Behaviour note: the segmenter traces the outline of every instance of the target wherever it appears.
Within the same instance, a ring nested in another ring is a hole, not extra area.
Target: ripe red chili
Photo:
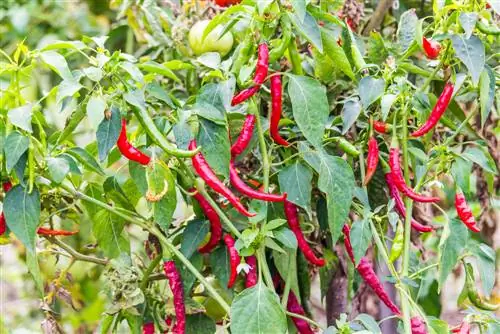
[[[237,4],[241,2],[241,0],[215,0],[215,3],[219,6],[223,7],[227,7],[232,5]]]
[[[3,211],[0,215],[0,236],[4,234],[7,228],[6,221]],[[12,187],[12,185],[10,181],[5,181],[2,186],[5,193],[7,193]]]
[[[260,88],[260,84],[252,87],[243,90],[233,97],[231,104],[233,106],[235,106],[245,101],[251,97],[256,93],[257,93]]]
[[[376,170],[378,164],[379,158],[379,150],[378,146],[377,141],[374,137],[371,137],[368,142],[367,168],[366,174],[365,176],[364,185],[367,185],[370,180],[373,176]]]
[[[453,95],[454,87],[452,83],[448,82],[445,86],[434,107],[429,117],[425,123],[417,130],[410,135],[414,137],[418,137],[422,136],[431,130],[438,122],[441,117],[447,109]]]
[[[268,73],[269,61],[269,51],[268,47],[266,43],[261,43],[258,47],[258,58],[256,66],[255,74],[253,79],[256,84],[259,85],[263,84]]]
[[[426,334],[428,333],[425,323],[421,317],[416,316],[411,318],[411,328],[412,334]]]
[[[390,125],[384,122],[380,121],[373,121],[373,127],[376,132],[381,133],[385,133],[389,132],[390,128]]]
[[[78,230],[76,231],[58,230],[45,228],[43,227],[39,227],[37,230],[37,234],[41,235],[52,236],[69,236],[77,234],[79,232]]]
[[[198,202],[204,214],[208,219],[210,223],[210,239],[205,245],[198,249],[200,253],[208,253],[216,247],[220,240],[223,232],[221,223],[220,218],[216,212],[212,207],[205,197],[195,190],[197,188],[192,188],[188,190],[191,192],[196,192],[193,196]]]
[[[465,197],[462,191],[458,189],[455,196],[455,205],[456,211],[460,219],[471,231],[476,232],[481,231],[477,225],[471,210],[468,205],[466,201]]]
[[[143,165],[148,165],[151,161],[150,157],[145,154],[136,148],[128,141],[126,133],[126,120],[122,118],[122,126],[121,131],[119,137],[117,141],[117,146],[122,155],[128,159],[139,163]]]
[[[424,51],[426,55],[429,59],[436,59],[439,55],[441,48],[441,46],[439,42],[428,39],[424,37],[423,36],[422,44]]]
[[[440,200],[439,197],[430,197],[418,194],[414,192],[411,188],[407,186],[403,177],[402,171],[400,166],[399,155],[399,147],[391,147],[389,154],[389,165],[391,170],[392,176],[393,181],[396,186],[405,196],[409,197],[415,201],[420,202],[437,202]]]
[[[296,206],[291,202],[284,200],[284,209],[288,224],[290,228],[294,234],[297,240],[299,249],[302,251],[306,259],[311,263],[318,266],[324,266],[326,262],[324,259],[316,257],[316,256],[304,237],[299,225],[298,210]]]
[[[464,321],[458,326],[458,327],[451,330],[452,333],[463,334],[469,334],[470,332],[470,325],[468,322]]]
[[[250,198],[255,199],[271,202],[280,202],[285,200],[288,194],[285,193],[280,195],[267,193],[256,190],[247,185],[239,176],[234,165],[234,161],[230,161],[230,181],[233,186],[237,190],[242,194]]]
[[[154,334],[155,332],[154,323],[151,322],[143,324],[143,334]]]
[[[252,138],[253,132],[255,126],[256,116],[253,114],[247,114],[245,121],[242,128],[241,132],[236,141],[231,148],[231,156],[235,157],[241,154],[246,148],[250,142]]]
[[[236,280],[237,276],[237,268],[240,263],[240,257],[235,247],[235,241],[231,235],[229,234],[225,234],[223,238],[229,253],[230,269],[230,275],[227,287],[230,288],[233,286]]]
[[[176,322],[173,328],[172,332],[175,334],[184,334],[185,332],[186,319],[184,299],[184,293],[183,288],[182,279],[179,273],[173,260],[169,260],[164,262],[164,271],[169,283],[169,286],[172,292],[175,312],[176,318]]]
[[[402,199],[396,186],[392,178],[392,174],[389,172],[385,174],[385,179],[389,189],[389,193],[390,197],[394,200],[396,212],[403,218],[407,217],[406,216],[406,209]],[[412,228],[420,232],[429,232],[433,230],[433,227],[420,224],[419,222],[412,218],[411,222]]]
[[[192,163],[194,168],[196,172],[213,190],[217,192],[223,196],[242,214],[248,217],[252,217],[255,216],[255,213],[249,213],[239,200],[216,176],[214,172],[208,164],[201,152],[199,152],[192,157]],[[189,144],[189,149],[196,149],[196,141],[192,140]]]
[[[395,315],[400,315],[401,313],[398,307],[393,303],[377,276],[370,261],[366,257],[362,257],[358,264],[356,268],[363,279],[372,289],[377,295],[380,299]],[[354,264],[354,256],[350,239],[350,228],[346,223],[343,228],[344,238],[344,244],[349,256]]]
[[[269,130],[271,138],[278,144],[284,146],[289,146],[290,144],[284,139],[280,136],[278,127],[281,116],[282,110],[282,86],[281,79],[279,75],[273,75],[271,78],[271,101],[272,109],[271,107],[270,126]]]
[[[253,255],[246,258],[246,262],[249,267],[250,267],[248,272],[246,275],[245,288],[249,288],[257,284],[258,279],[257,268],[257,262],[256,257]]]
[[[303,308],[292,291],[291,290],[288,297],[287,306],[287,310],[293,313],[305,316],[305,312]],[[314,333],[310,326],[308,322],[302,319],[295,317],[291,317],[299,334],[314,334]]]

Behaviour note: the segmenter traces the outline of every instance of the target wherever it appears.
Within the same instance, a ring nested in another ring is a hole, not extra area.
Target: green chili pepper
[[[283,18],[282,21],[282,37],[280,43],[277,47],[272,49],[269,54],[269,63],[272,63],[279,60],[284,54],[288,47],[290,43],[292,37],[292,33],[290,25],[290,22],[286,19]]]
[[[488,35],[493,35],[495,36],[500,35],[500,29],[499,29],[494,26],[489,25],[489,26],[485,24],[481,21],[477,21],[476,24],[476,26],[480,32],[481,32]]]
[[[393,262],[397,260],[400,256],[402,252],[404,243],[404,230],[403,225],[399,223],[396,230],[391,249],[390,258],[390,262]]]
[[[352,144],[345,139],[340,137],[336,137],[338,138],[332,138],[333,140],[338,146],[342,150],[349,155],[354,157],[358,157],[360,153],[358,149]]]
[[[500,305],[495,305],[482,300],[481,296],[479,294],[475,285],[475,281],[473,268],[471,264],[464,262],[466,273],[466,285],[469,299],[473,305],[482,310],[495,311],[500,307]]]
[[[292,65],[292,70],[294,74],[299,75],[303,75],[302,63],[299,52],[298,52],[296,40],[292,40],[289,44],[288,47],[288,51]]]
[[[238,55],[233,64],[231,71],[236,74],[239,74],[240,71],[242,66],[248,63],[248,61],[253,52],[254,45],[253,41],[253,37],[252,34],[248,34],[243,41],[239,48],[239,50]]]

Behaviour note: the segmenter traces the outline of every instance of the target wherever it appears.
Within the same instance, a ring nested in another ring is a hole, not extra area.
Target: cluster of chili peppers
[[[165,275],[168,280],[170,289],[171,289],[173,295],[173,299],[176,318],[176,321],[172,331],[175,334],[184,334],[186,325],[186,317],[184,299],[184,293],[183,288],[182,279],[179,273],[173,260],[169,260],[164,262],[164,271]]]
[[[460,189],[457,189],[455,197],[455,205],[456,211],[460,219],[465,225],[468,229],[474,232],[481,232],[477,225],[471,210],[466,201],[465,197],[463,193]]]

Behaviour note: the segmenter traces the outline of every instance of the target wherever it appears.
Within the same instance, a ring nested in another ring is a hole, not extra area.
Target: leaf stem
[[[146,269],[143,274],[143,278],[140,285],[140,289],[143,291],[146,289],[149,281],[149,278],[154,269],[157,267],[162,258],[161,254],[158,254],[150,263]]]
[[[59,239],[52,236],[44,236],[49,242],[55,244],[67,252],[75,260],[89,262],[101,265],[106,265],[108,264],[108,260],[90,256],[82,254],[77,251]]]

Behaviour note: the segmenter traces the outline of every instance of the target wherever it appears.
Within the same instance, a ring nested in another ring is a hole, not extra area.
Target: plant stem
[[[140,285],[140,289],[144,291],[147,287],[149,280],[149,278],[154,269],[155,269],[161,260],[162,257],[161,254],[158,254],[150,263],[148,267],[146,269],[143,274],[143,278]]]
[[[270,165],[266,145],[264,134],[261,122],[260,115],[256,115],[256,124],[258,132],[259,146],[261,153],[262,158],[263,174],[263,181],[264,191],[267,192],[269,187],[269,181]]]
[[[302,315],[287,311],[284,312],[289,316],[304,320],[320,329],[324,329],[320,324],[309,318]]]
[[[101,265],[108,265],[108,260],[99,258],[85,255],[78,252],[70,246],[65,243],[59,239],[52,236],[44,236],[48,241],[54,244],[55,244],[67,252],[75,260],[89,262]]]
[[[257,259],[258,257],[259,268],[262,268],[262,271],[266,284],[269,288],[273,288],[274,284],[268,267],[265,255],[265,247],[263,244],[257,251]]]
[[[390,262],[387,250],[379,235],[375,225],[372,219],[369,219],[369,222],[375,242],[380,253],[389,270],[394,277],[397,281],[401,281],[400,280],[399,276],[392,263]]]
[[[282,298],[282,306],[285,310],[288,302],[288,298],[291,286],[292,276],[290,273],[292,272],[293,261],[297,260],[296,259],[296,250],[294,250],[293,253],[289,253],[288,255],[289,259],[288,264],[288,274],[285,280],[285,285]],[[293,271],[294,273],[297,271]]]
[[[435,267],[439,266],[439,263],[434,263],[432,264],[427,266],[415,272],[408,277],[410,279],[412,279],[418,277],[418,275],[426,271]]]

